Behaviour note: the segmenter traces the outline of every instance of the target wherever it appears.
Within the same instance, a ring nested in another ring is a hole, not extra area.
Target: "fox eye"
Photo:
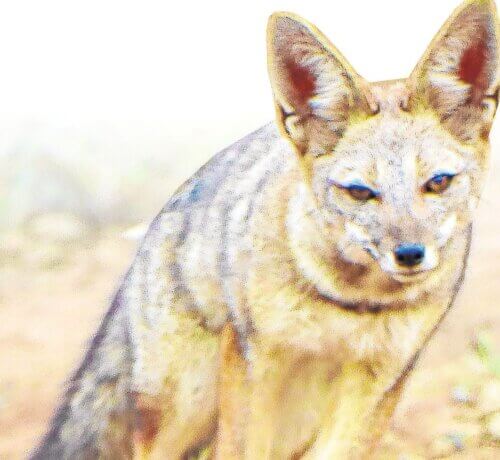
[[[357,181],[347,184],[335,181],[336,180],[329,180],[329,184],[348,193],[354,200],[365,202],[373,199],[379,197],[379,192],[375,191],[369,187],[362,184]]]
[[[444,192],[450,185],[454,177],[454,174],[438,174],[430,179],[424,186],[424,191],[430,193],[434,193],[438,194]]]
[[[352,184],[344,187],[351,196],[353,198],[359,201],[367,201],[372,199],[376,197],[377,195],[373,190],[368,187],[362,185],[356,184]]]

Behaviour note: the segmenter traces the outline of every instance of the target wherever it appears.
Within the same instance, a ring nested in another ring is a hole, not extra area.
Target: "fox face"
[[[320,156],[312,164],[311,186],[322,214],[332,229],[332,241],[337,241],[340,252],[350,262],[365,264],[375,260],[384,271],[400,281],[417,280],[417,275],[433,270],[439,265],[441,252],[448,249],[453,232],[469,225],[483,178],[483,170],[476,159],[476,151],[458,142],[441,128],[437,119],[423,114],[416,118],[404,112],[397,116],[380,114],[348,130],[338,144],[334,154]]]
[[[327,237],[346,261],[363,266],[376,264],[386,275],[400,283],[417,282],[438,268],[453,252],[453,236],[468,228],[480,196],[488,158],[488,135],[496,109],[498,81],[498,24],[493,1],[469,0],[459,7],[442,28],[409,78],[405,80],[369,84],[359,76],[345,59],[314,26],[293,15],[279,13],[271,17],[268,35],[269,69],[276,102],[277,118],[282,134],[289,139],[297,153],[304,173],[304,180],[313,196],[318,215]]]

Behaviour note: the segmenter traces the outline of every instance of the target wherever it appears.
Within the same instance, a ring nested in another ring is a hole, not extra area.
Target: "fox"
[[[408,78],[371,83],[363,79],[317,28],[294,13],[278,12],[270,16],[267,33],[268,67],[276,111],[276,119],[216,155],[177,190],[151,224],[80,367],[69,380],[66,393],[32,459],[245,459],[364,459],[373,456],[421,352],[450,309],[463,281],[469,252],[474,215],[487,174],[490,154],[489,135],[498,103],[499,24],[493,0],[465,0],[446,21]]]

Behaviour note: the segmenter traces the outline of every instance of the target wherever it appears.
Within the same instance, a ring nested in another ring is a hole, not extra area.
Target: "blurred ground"
[[[86,342],[97,326],[122,275],[130,263],[136,243],[123,238],[124,227],[106,226],[98,232],[73,216],[53,214],[39,217],[20,229],[3,232],[0,248],[0,459],[17,459],[25,457],[43,431],[56,402],[64,380],[80,359]],[[452,458],[457,459],[500,459],[500,364],[499,360],[500,316],[498,312],[500,295],[500,208],[495,199],[500,195],[500,181],[494,179],[500,165],[498,160],[494,166],[477,221],[470,267],[464,288],[455,307],[433,340],[418,365],[380,452],[380,459]]]

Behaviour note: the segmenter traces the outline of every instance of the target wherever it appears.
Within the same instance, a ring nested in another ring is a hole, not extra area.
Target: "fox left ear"
[[[495,5],[492,0],[466,0],[452,15],[434,39],[410,77],[410,82],[413,87],[413,95],[410,100],[414,103],[423,102],[431,106],[451,132],[463,141],[468,141],[488,136],[498,103],[499,31]]]
[[[283,134],[290,139],[300,154],[310,153],[316,155],[331,151],[347,126],[348,119],[355,112],[368,114],[378,109],[369,103],[370,97],[366,84],[320,31],[306,21],[291,13],[275,13],[270,18],[268,25],[268,68],[276,104],[278,124]]]

